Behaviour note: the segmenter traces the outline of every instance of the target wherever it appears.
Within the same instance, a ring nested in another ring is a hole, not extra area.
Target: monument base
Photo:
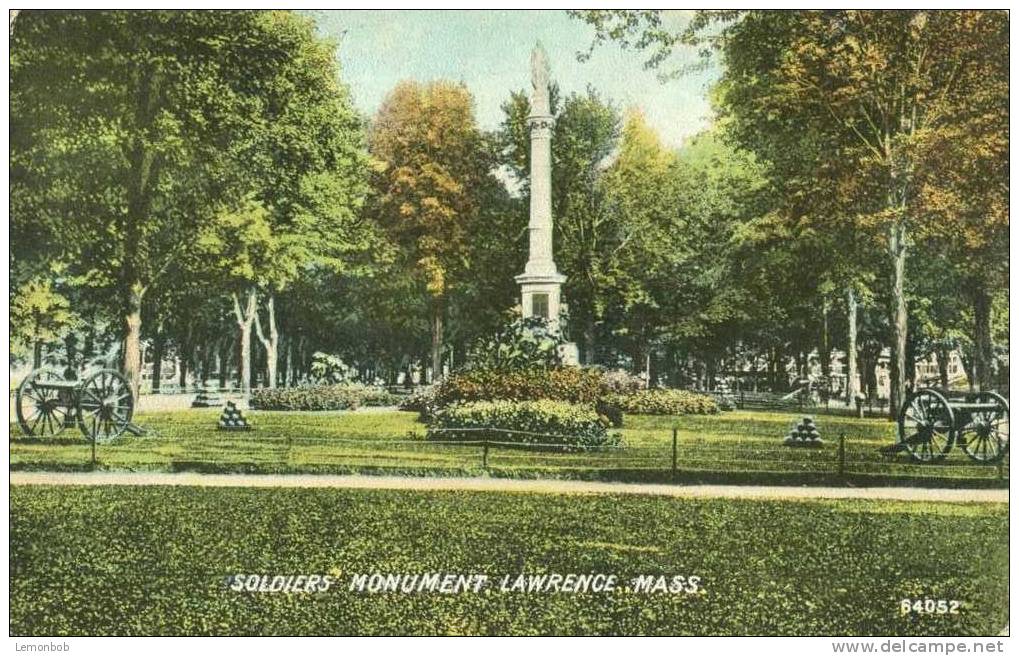
[[[562,344],[558,347],[561,361],[564,365],[573,366],[579,365],[579,350],[577,344],[572,342]]]

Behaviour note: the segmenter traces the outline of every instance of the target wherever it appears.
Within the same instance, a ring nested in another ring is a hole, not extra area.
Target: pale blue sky
[[[639,107],[667,143],[674,146],[710,125],[711,111],[706,96],[709,84],[718,76],[714,69],[662,83],[642,66],[645,56],[610,43],[598,46],[589,62],[577,62],[576,53],[588,49],[594,30],[561,10],[443,11],[388,10],[328,11],[305,11],[316,19],[322,34],[338,39],[341,76],[350,88],[357,108],[371,115],[397,82],[404,79],[427,80],[443,78],[464,82],[475,97],[477,118],[485,129],[496,128],[502,117],[500,106],[513,90],[530,89],[529,53],[539,39],[548,53],[554,78],[564,92],[582,92],[589,83],[622,108]],[[674,26],[686,20],[684,12],[670,12],[666,20]],[[692,51],[679,52],[672,63],[695,59]]]

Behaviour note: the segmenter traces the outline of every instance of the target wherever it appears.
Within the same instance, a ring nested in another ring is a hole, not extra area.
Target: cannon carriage
[[[1009,439],[1009,409],[1007,399],[995,392],[981,392],[954,396],[932,388],[922,388],[907,396],[898,416],[898,447],[908,452],[915,461],[929,463],[942,461],[956,444],[974,461],[988,463],[1000,461],[1008,453]]]
[[[131,423],[135,401],[129,382],[120,372],[107,368],[88,369],[80,379],[67,379],[56,368],[41,368],[32,371],[20,384],[16,393],[16,413],[19,426],[26,435],[37,437],[51,437],[62,433],[65,429],[78,427],[87,439],[93,443],[111,440],[134,428]]]

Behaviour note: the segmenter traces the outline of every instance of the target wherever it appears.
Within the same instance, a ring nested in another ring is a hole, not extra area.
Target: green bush
[[[251,397],[251,408],[262,410],[305,411],[349,410],[364,406],[382,406],[397,405],[399,398],[382,389],[346,384],[306,386],[287,388],[253,390]]]
[[[427,386],[419,386],[409,395],[404,397],[399,404],[399,409],[405,411],[414,411],[419,413],[421,420],[428,420],[438,409],[438,403],[437,399],[438,385],[429,385]]]
[[[551,445],[569,447],[594,447],[619,445],[619,434],[609,432],[592,407],[548,400],[532,401],[504,401],[475,402],[455,405],[437,412],[429,425],[428,439],[460,441],[485,440],[535,445]],[[463,431],[449,429],[497,429]]]
[[[481,340],[472,347],[468,355],[468,363],[471,368],[514,370],[536,367],[544,368],[555,367],[562,364],[559,348],[566,342],[561,331],[544,318],[533,316],[515,320],[493,337]]]
[[[368,407],[384,407],[399,406],[405,397],[391,393],[386,389],[375,387],[365,387],[361,402],[361,405]]]
[[[605,384],[603,373],[597,370],[574,367],[562,367],[550,369],[534,368],[507,371],[491,369],[474,369],[455,373],[439,384],[436,394],[436,402],[440,408],[460,402],[499,400],[513,400],[524,401],[545,399],[571,403],[592,404],[610,391]]]
[[[624,395],[619,394],[607,396],[605,402],[618,406],[624,413],[633,414],[666,415],[699,414],[716,414],[719,410],[716,401],[711,397],[683,390],[667,389],[647,389]]]

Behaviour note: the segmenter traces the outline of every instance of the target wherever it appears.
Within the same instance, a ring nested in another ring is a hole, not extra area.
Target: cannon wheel
[[[953,446],[955,436],[954,425],[954,413],[946,398],[937,391],[929,389],[921,389],[911,396],[900,411],[898,422],[899,439],[914,460],[927,463],[940,461],[944,459]]]
[[[1008,450],[1009,442],[1009,410],[1007,401],[999,394],[992,392],[980,392],[977,397],[978,403],[995,403],[999,406],[994,410],[974,412],[970,422],[959,430],[959,440],[964,451],[974,461],[993,463],[1004,457]]]
[[[64,377],[55,369],[43,368],[32,371],[18,386],[16,398],[16,413],[19,427],[27,436],[44,437],[59,435],[68,424],[68,417],[72,416],[72,409],[62,401],[58,390],[45,387],[39,384],[51,381],[64,382]]]
[[[103,442],[121,436],[128,429],[133,414],[134,398],[128,381],[119,371],[105,369],[94,373],[84,379],[81,384],[78,402],[78,424],[84,435],[91,441]]]

